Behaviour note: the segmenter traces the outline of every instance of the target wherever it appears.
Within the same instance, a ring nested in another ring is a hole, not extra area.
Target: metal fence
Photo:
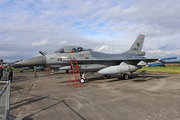
[[[1,79],[3,80],[7,80],[8,78],[8,72],[4,70],[3,73],[3,75]]]
[[[0,91],[1,89],[0,94],[0,120],[8,120],[9,118],[9,109],[10,95],[10,81],[0,81]]]

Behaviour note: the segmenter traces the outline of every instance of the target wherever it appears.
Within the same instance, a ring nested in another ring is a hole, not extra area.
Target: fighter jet
[[[34,67],[22,67],[20,71],[21,72],[23,72],[25,70],[33,70],[34,72]],[[41,66],[37,66],[37,68],[35,69],[43,71],[45,68],[46,67]]]
[[[83,76],[88,72],[97,72],[100,74],[106,75],[117,74],[121,74],[124,79],[128,79],[129,77],[128,73],[132,73],[141,68],[142,68],[142,65],[153,66],[159,65],[164,66],[164,62],[162,61],[165,59],[151,58],[153,59],[144,57],[146,53],[142,51],[143,44],[145,36],[143,35],[139,35],[129,50],[123,53],[119,54],[110,54],[93,51],[90,49],[86,49],[82,47],[74,46],[67,46],[62,48],[58,50],[54,53],[48,53],[41,51],[39,52],[44,56],[41,56],[33,58],[16,63],[18,65],[24,66],[28,66],[41,65],[41,66],[48,65],[63,65],[65,69],[69,68],[70,64],[70,58],[76,58],[78,63],[81,74]],[[176,57],[172,57],[174,58],[167,58],[170,59],[176,59]],[[85,77],[84,79],[82,76],[82,82],[84,82]]]

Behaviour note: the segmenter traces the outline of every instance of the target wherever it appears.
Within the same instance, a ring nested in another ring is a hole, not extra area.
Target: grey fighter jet
[[[104,75],[118,74],[122,75],[124,79],[128,79],[129,78],[128,73],[132,73],[141,68],[142,68],[142,65],[153,66],[157,65],[161,65],[164,66],[164,62],[160,59],[156,58],[150,59],[143,57],[146,54],[142,50],[144,40],[145,36],[140,34],[129,50],[123,53],[119,54],[109,54],[93,51],[90,49],[86,49],[82,47],[72,46],[67,46],[62,48],[58,50],[54,53],[48,53],[40,51],[40,53],[44,56],[41,56],[33,58],[16,63],[17,65],[26,66],[31,66],[38,65],[42,66],[49,65],[59,65],[68,66],[64,68],[68,68],[69,65],[70,67],[70,56],[71,58],[75,57],[77,60],[80,70],[82,77],[82,83],[83,82],[85,78],[83,78],[84,75],[88,72],[97,72]],[[170,59],[176,59],[174,58],[167,58]]]

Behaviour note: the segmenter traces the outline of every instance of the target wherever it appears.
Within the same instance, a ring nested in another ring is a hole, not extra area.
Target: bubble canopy
[[[67,46],[62,48],[61,48],[56,51],[55,53],[70,53],[84,51],[89,51],[92,49],[86,49],[82,47],[74,46]]]

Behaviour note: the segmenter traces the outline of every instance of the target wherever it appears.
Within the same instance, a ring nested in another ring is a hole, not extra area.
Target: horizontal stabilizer
[[[171,57],[169,58],[162,58],[158,60],[166,60],[177,59],[177,57]]]

